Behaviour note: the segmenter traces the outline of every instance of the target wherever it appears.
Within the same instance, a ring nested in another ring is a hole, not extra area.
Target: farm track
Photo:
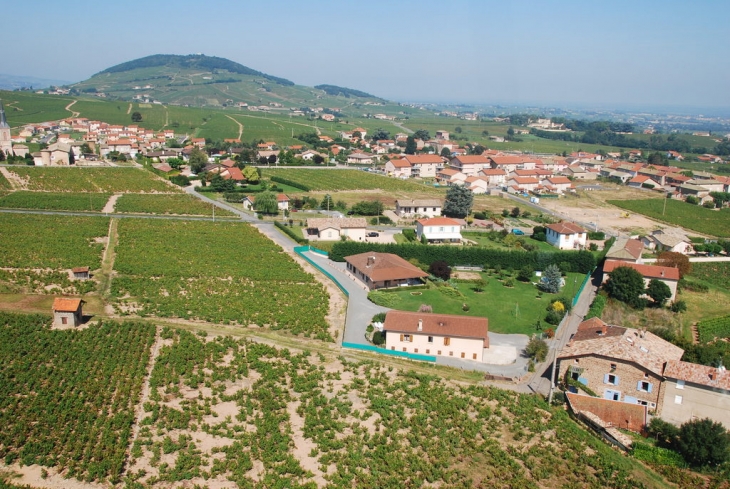
[[[239,130],[237,138],[240,140],[242,136],[244,128],[244,126],[238,121],[231,116],[230,115],[226,115],[227,119],[228,118],[238,125]]]
[[[132,108],[132,103],[130,103],[128,107],[127,114],[128,116],[131,112]]]
[[[237,116],[266,120],[271,122],[275,124],[283,129],[284,127],[280,124],[273,120],[266,117],[247,115],[241,114]],[[314,129],[317,135],[321,135],[321,131],[319,127],[308,124],[293,122],[290,121],[289,124],[297,125],[310,128],[310,129]],[[232,116],[227,116],[230,117]]]
[[[150,378],[160,351],[161,341],[160,333],[158,328],[155,336],[155,340],[152,346],[150,357],[147,367],[145,379],[143,384],[139,401],[134,406],[135,415],[127,448],[121,478],[126,477],[126,473],[129,468],[129,462],[134,444],[138,437],[142,420],[145,414],[144,407],[145,402],[149,399],[150,393]]]
[[[107,242],[102,260],[100,285],[99,290],[101,296],[105,303],[111,292],[111,288],[115,257],[115,248],[118,240],[117,227],[118,220],[113,218],[110,221]],[[105,312],[109,313],[113,313],[113,309],[110,310],[111,306],[105,306]]]
[[[68,104],[64,109],[72,113],[72,115],[71,117],[75,118],[80,116],[80,112],[78,112],[71,110],[71,108],[77,101],[78,100],[74,100]]]
[[[27,188],[27,183],[16,174],[8,171],[8,169],[4,167],[0,167],[0,172],[8,181],[14,190],[23,190]]]

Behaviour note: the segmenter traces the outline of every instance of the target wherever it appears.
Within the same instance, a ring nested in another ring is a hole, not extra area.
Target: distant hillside
[[[52,86],[61,86],[70,83],[69,81],[65,81],[25,76],[18,76],[14,75],[0,74],[0,89],[8,90],[25,89],[31,89],[29,88],[40,89]]]
[[[351,97],[376,98],[372,95],[361,91],[348,88],[331,85],[321,84],[323,85],[316,85],[314,88],[322,90],[326,92],[327,94],[335,96],[341,95],[347,98]]]
[[[109,73],[119,73],[143,68],[166,67],[176,67],[182,69],[202,69],[214,72],[218,70],[222,70],[243,75],[260,76],[267,79],[286,86],[291,86],[295,83],[286,79],[265,74],[224,58],[201,55],[189,55],[185,56],[175,55],[165,55],[157,54],[119,64],[102,71],[98,75]]]
[[[322,85],[318,88],[297,85],[286,79],[261,72],[224,58],[201,55],[167,55],[157,54],[115,65],[94,75],[90,79],[71,85],[71,95],[98,95],[110,100],[136,101],[142,103],[204,107],[243,106],[266,106],[272,110],[285,111],[307,107],[341,108],[361,101],[382,100],[363,92],[331,85]]]

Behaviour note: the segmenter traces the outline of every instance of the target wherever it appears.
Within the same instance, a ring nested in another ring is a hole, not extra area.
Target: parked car
[[[365,235],[368,237],[379,237],[379,233],[377,232],[369,232]]]
[[[513,228],[512,231],[513,234],[516,235],[520,236],[525,234],[522,230],[515,228]]]

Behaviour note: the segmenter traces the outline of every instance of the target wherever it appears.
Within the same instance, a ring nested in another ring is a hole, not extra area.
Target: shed
[[[53,314],[54,318],[53,325],[58,327],[71,326],[78,326],[83,322],[82,307],[84,302],[82,299],[74,298],[55,298],[53,305]]]
[[[86,267],[76,267],[72,269],[73,276],[75,279],[86,280],[90,278],[90,271],[88,266],[84,266]]]

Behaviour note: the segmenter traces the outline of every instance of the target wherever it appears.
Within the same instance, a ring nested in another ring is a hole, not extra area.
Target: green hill
[[[157,54],[119,64],[101,71],[87,80],[71,85],[72,95],[103,93],[107,99],[129,101],[142,99],[171,105],[204,106],[229,106],[244,103],[255,106],[264,105],[281,109],[298,109],[302,107],[342,107],[358,101],[381,100],[357,90],[326,85],[316,88],[297,85],[292,81],[258,71],[227,59],[199,54],[182,56]]]

